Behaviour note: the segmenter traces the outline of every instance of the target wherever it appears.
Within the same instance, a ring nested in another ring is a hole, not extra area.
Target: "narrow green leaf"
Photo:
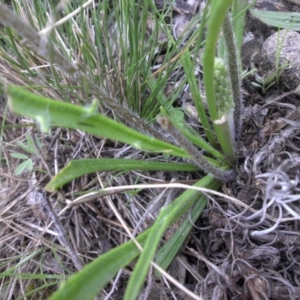
[[[117,272],[127,265],[141,253],[136,246],[131,240],[105,253],[86,266],[79,272],[71,277],[65,282],[61,286],[48,300],[57,300],[66,299],[79,300],[86,299],[84,300],[94,299],[97,293],[103,289],[108,282],[115,276]],[[149,229],[137,238],[137,239],[143,246],[149,233]]]
[[[0,278],[2,278],[5,276],[18,271],[18,268],[20,271],[20,268],[30,261],[31,261],[38,255],[40,255],[43,249],[37,249],[39,250],[29,251],[25,256],[23,252],[22,255],[18,255],[14,257],[10,258],[11,262],[13,261],[16,263],[12,264],[11,263],[12,267],[7,268],[7,264],[6,264],[2,266],[6,266],[6,269],[0,273]]]
[[[66,276],[65,274],[63,275],[57,274],[57,275],[38,273],[39,274],[25,273],[17,273],[19,272],[12,273],[4,271],[6,272],[0,272],[0,278],[7,277],[11,277],[13,281],[13,278],[18,278],[23,280],[42,279],[55,279],[59,280],[63,277],[61,276]],[[58,283],[53,282],[53,284],[55,284],[56,285]]]
[[[166,214],[166,208],[162,208],[160,213],[157,219],[152,227],[148,237],[145,244],[144,248],[133,271],[131,276],[127,287],[125,293],[124,300],[128,300],[137,299],[140,290],[144,282],[151,263],[161,238],[168,225],[168,218]]]
[[[181,56],[181,62],[185,72],[187,80],[189,84],[196,109],[202,125],[204,128],[206,137],[207,137],[211,144],[212,145],[216,144],[215,143],[215,139],[212,132],[211,127],[208,120],[207,114],[205,110],[199,89],[198,83],[194,73],[195,72],[190,55],[190,53],[187,48],[184,53]]]
[[[33,167],[33,164],[31,159],[30,159],[23,161],[21,164],[17,166],[14,172],[14,173],[16,176],[20,175],[26,171],[26,170],[31,171],[32,171]]]
[[[294,12],[293,13],[289,12],[264,11],[256,9],[252,9],[251,11],[250,9],[251,15],[252,14],[263,22],[269,25],[274,27],[287,29],[289,30],[300,31],[300,13]]]
[[[10,156],[18,159],[28,159],[29,157],[27,155],[20,153],[13,152],[15,153],[11,153]]]
[[[42,131],[47,132],[50,126],[50,123],[62,127],[82,130],[88,133],[129,144],[139,149],[161,153],[167,153],[173,155],[187,158],[189,156],[185,151],[180,148],[165,142],[146,136],[123,125],[101,114],[91,114],[89,109],[68,103],[53,100],[42,96],[36,95],[26,91],[22,88],[10,85],[8,88],[9,105],[14,112],[36,120],[39,124]]]
[[[52,178],[50,182],[46,185],[45,190],[51,192],[58,189],[68,182],[72,180],[81,176],[95,172],[114,170],[123,170],[128,171],[132,170],[165,171],[197,171],[197,168],[191,165],[182,163],[173,163],[154,161],[123,159],[105,158],[99,159],[91,159],[73,160],[68,163],[57,175]]]
[[[27,144],[28,144],[27,149],[29,150],[26,150],[30,153],[34,154],[38,154],[37,150],[34,143],[32,136],[30,136],[27,132],[26,136]],[[37,144],[40,149],[41,149],[42,146],[41,143],[37,137],[35,137],[36,144]]]
[[[211,3],[211,10],[209,16],[207,37],[203,57],[204,81],[207,100],[210,114],[213,121],[218,119],[218,114],[217,109],[215,92],[214,83],[214,62],[215,58],[216,46],[219,36],[223,22],[227,13],[232,0],[226,0],[222,1],[212,0]]]
[[[224,19],[233,0],[222,0],[224,1],[212,0],[211,3],[211,10],[209,15],[207,36],[206,43],[203,56],[203,70],[205,90],[206,94],[209,111],[211,118],[213,122],[219,119],[216,100],[214,77],[214,62],[215,58],[216,46]],[[224,153],[229,156],[232,155],[232,147],[230,139],[222,134],[219,127],[214,124],[214,128],[219,142],[221,146]]]
[[[248,0],[233,0],[231,11],[233,23],[232,22],[234,32],[235,34],[236,42],[236,46],[237,48],[239,53],[240,53],[243,41],[243,38],[245,23],[246,14],[249,8],[252,7],[253,3],[249,4],[248,5]],[[226,59],[226,50],[225,45],[224,36],[222,36],[218,44],[218,57],[225,59]],[[242,71],[240,65],[240,72]]]
[[[49,299],[50,300],[72,299],[73,300],[92,299],[97,293],[103,289],[108,282],[116,275],[119,270],[123,268],[136,258],[141,253],[133,241],[129,241],[102,255],[87,265],[79,272],[68,279]],[[202,193],[192,190],[187,190],[173,202],[169,206],[165,208],[164,213],[166,217],[164,221],[164,226],[169,226],[178,220],[197,200]],[[215,181],[211,176],[206,176],[194,185],[198,187],[206,187]],[[152,228],[150,228],[136,238],[143,248],[148,237]],[[184,203],[183,199],[187,200]]]
[[[224,160],[225,156],[217,150],[210,144],[201,137],[197,132],[192,132],[194,131],[184,120],[184,119],[180,122],[177,120],[173,113],[176,109],[170,109],[166,112],[161,106],[161,113],[169,118],[177,129],[184,135],[185,135],[188,140],[192,143],[196,145],[202,150],[206,150],[206,152],[220,160]]]
[[[17,143],[18,147],[19,147],[23,150],[29,153],[36,155],[37,153],[36,149],[35,148],[31,148],[33,147],[28,143],[27,144],[22,142],[17,141]]]
[[[233,26],[235,34],[237,48],[239,52],[240,53],[243,41],[243,37],[245,25],[246,14],[248,9],[252,4],[248,5],[248,0],[233,0],[232,10]]]
[[[166,229],[188,210],[190,207],[190,205],[185,206],[184,201],[182,196],[187,197],[187,190],[181,197],[177,198],[174,202],[167,207],[162,209],[157,219],[152,227],[148,237],[144,248],[135,267],[131,277],[127,288],[125,294],[125,300],[136,299],[139,291],[144,281],[152,259],[159,244],[160,240]],[[198,217],[206,205],[207,201],[200,201],[200,209],[198,212]],[[195,199],[186,201],[187,203],[196,202],[197,199],[199,199],[199,194],[194,194]],[[183,240],[177,240],[177,247],[182,245]],[[188,223],[184,229],[188,229],[189,225],[192,227],[188,218]],[[187,233],[190,229],[185,233],[181,233],[186,237]],[[219,185],[220,184],[214,181],[212,184],[215,184]],[[207,183],[205,182],[205,187],[208,187]],[[206,197],[203,199],[206,200]]]
[[[182,246],[189,234],[193,226],[192,220],[195,222],[203,210],[206,206],[207,200],[206,196],[202,195],[195,205],[195,209],[191,217],[188,216],[174,234],[163,246],[158,252],[156,256],[156,261],[158,265],[165,270],[166,270],[177,254],[179,250]],[[161,277],[161,272],[160,274],[156,269],[155,273],[156,277]]]
[[[207,204],[207,198],[205,195],[201,195],[199,199],[195,204],[190,214],[186,218],[175,232],[171,238],[161,247],[157,253],[156,258],[157,263],[162,269],[166,270],[177,254],[182,247],[192,228],[193,228],[193,224],[197,221],[200,215]],[[211,188],[215,190],[220,187],[220,183],[214,181],[211,186],[205,188]],[[161,277],[161,275],[156,269],[155,272],[156,277]],[[199,197],[197,194],[195,197]]]

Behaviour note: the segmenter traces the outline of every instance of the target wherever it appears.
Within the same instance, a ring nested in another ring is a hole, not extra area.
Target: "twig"
[[[70,243],[66,237],[67,236],[65,231],[62,225],[53,209],[52,205],[47,197],[43,197],[43,202],[44,206],[47,211],[47,212],[54,224],[58,233],[58,238],[60,243],[66,250],[69,254],[73,263],[77,270],[78,270],[82,269],[83,265],[79,258],[78,257],[73,247]]]

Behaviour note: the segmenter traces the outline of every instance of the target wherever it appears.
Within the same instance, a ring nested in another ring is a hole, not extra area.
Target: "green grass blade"
[[[165,95],[163,91],[164,91],[167,81],[168,76],[171,74],[172,66],[170,66],[166,71],[166,75],[159,75],[159,79],[157,79],[151,75],[147,78],[147,85],[151,91],[151,95],[150,95],[149,99],[147,99],[145,103],[145,107],[143,107],[143,115],[144,115],[148,114],[149,108],[149,107],[154,106],[152,110],[152,116],[155,117],[159,111],[160,106],[162,106],[165,110],[169,110],[171,107],[174,101],[178,98],[180,89],[178,90],[175,89],[170,99]],[[147,104],[147,102],[151,102]],[[155,105],[153,104],[156,103]]]
[[[128,300],[132,299],[136,299],[139,291],[144,281],[152,259],[154,255],[159,243],[161,238],[165,231],[170,225],[178,220],[180,216],[186,212],[190,207],[190,202],[196,202],[199,198],[199,194],[194,194],[194,199],[188,199],[188,191],[187,191],[166,208],[163,208],[160,213],[157,219],[152,227],[146,242],[145,246],[136,266],[135,267],[126,290],[124,299]],[[199,216],[202,211],[206,205],[206,201],[201,201],[201,208],[198,212]],[[207,182],[205,181],[201,182],[206,189],[209,186]],[[183,241],[179,241],[176,246],[181,246]],[[215,180],[211,183],[219,185]],[[186,202],[189,205],[185,205]]]
[[[190,157],[187,153],[180,148],[153,138],[148,137],[138,132],[131,129],[126,126],[98,113],[93,105],[89,108],[85,108],[68,103],[57,101],[41,96],[30,93],[19,87],[13,86],[8,87],[9,104],[12,110],[16,113],[36,120],[39,124],[42,131],[47,132],[51,123],[61,127],[81,130],[94,135],[107,138],[129,144],[139,149],[160,153],[166,153],[177,156],[184,157]]]
[[[0,273],[0,278],[7,276],[8,277],[18,277],[18,278],[27,280],[34,279],[61,279],[63,275],[45,274],[39,273],[41,274],[23,273],[15,273],[3,272],[5,273]]]
[[[162,208],[162,209],[157,219],[152,227],[146,242],[143,250],[133,271],[127,287],[125,293],[124,300],[128,300],[137,299],[140,290],[144,282],[149,268],[161,238],[169,223],[168,221],[168,217],[165,212],[167,208]]]
[[[3,272],[0,273],[0,278],[8,275],[13,272],[18,270],[18,268],[22,267],[27,262],[31,260],[41,253],[43,249],[39,249],[37,250],[31,251],[24,256],[24,253],[23,255],[19,255],[13,258],[11,258],[11,262],[15,260],[15,264],[12,264],[12,267],[10,267]],[[5,263],[2,265],[3,266]]]
[[[50,300],[70,299],[74,300],[91,299],[116,275],[118,271],[124,267],[137,257],[141,253],[132,240],[102,255],[84,267],[81,271],[74,275],[61,286],[49,299]],[[169,206],[165,208],[164,213],[166,217],[164,221],[164,227],[171,225],[179,219],[181,215],[185,213],[199,198],[200,192],[193,190],[187,190],[173,202]],[[194,185],[197,187],[206,187],[211,185],[211,183],[216,181],[210,176],[206,176]],[[136,238],[143,248],[148,237],[152,228],[150,228]]]
[[[181,249],[193,226],[193,223],[191,223],[191,219],[194,221],[199,217],[205,207],[206,207],[207,201],[206,197],[203,194],[197,203],[196,203],[193,211],[196,211],[192,215],[192,217],[187,217],[171,238],[163,246],[158,252],[156,256],[156,262],[162,269],[166,270],[177,254],[180,248]],[[156,277],[161,277],[161,273],[156,270],[155,273]]]
[[[58,189],[68,182],[74,179],[90,173],[103,171],[116,170],[121,170],[128,171],[132,170],[165,171],[197,171],[197,168],[189,164],[182,163],[178,163],[154,161],[124,159],[104,158],[98,159],[89,159],[73,160],[68,163],[57,175],[52,178],[50,182],[46,185],[45,190],[51,192]]]
[[[204,128],[205,132],[205,134],[211,145],[215,145],[215,139],[211,129],[205,109],[203,103],[200,93],[198,84],[195,75],[191,58],[190,57],[190,53],[187,49],[183,54],[181,57],[181,62],[185,72],[187,80],[189,84],[191,91],[194,103],[198,113],[201,123]]]
[[[201,137],[198,133],[194,131],[192,127],[187,124],[186,123],[184,119],[184,114],[180,111],[173,108],[170,108],[167,112],[162,106],[159,111],[165,116],[169,118],[177,129],[184,135],[185,135],[190,142],[196,145],[202,150],[206,150],[211,155],[220,160],[224,160],[225,156],[217,150],[210,144]]]
[[[162,269],[166,270],[175,257],[185,241],[193,227],[193,225],[197,220],[205,207],[206,207],[207,203],[207,197],[203,194],[195,204],[190,214],[182,223],[171,238],[161,247],[157,253],[156,258],[156,262]],[[211,188],[215,190],[219,188],[220,183],[214,181],[213,184],[205,188]],[[155,273],[156,277],[160,277],[161,275],[156,269]],[[195,197],[199,197],[197,194]]]
[[[127,265],[141,253],[132,241],[129,242],[125,243],[102,255],[86,266],[79,272],[64,283],[61,286],[48,300],[58,300],[65,299],[80,300],[84,299],[86,300],[93,299],[96,295],[116,274],[120,270]],[[143,245],[150,231],[146,231],[136,239]]]

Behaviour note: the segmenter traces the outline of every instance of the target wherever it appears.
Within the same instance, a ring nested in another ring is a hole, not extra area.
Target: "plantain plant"
[[[232,0],[210,0],[203,11],[196,30],[189,34],[189,41],[179,48],[180,42],[169,36],[169,45],[165,63],[169,67],[156,78],[152,76],[149,62],[155,57],[155,44],[157,40],[158,30],[147,40],[141,39],[136,28],[140,28],[144,37],[146,30],[145,20],[149,10],[157,9],[147,0],[145,7],[139,7],[134,0],[120,1],[120,7],[112,13],[108,1],[99,2],[98,11],[90,7],[90,15],[102,25],[95,28],[99,47],[109,38],[102,28],[114,24],[114,35],[122,37],[113,44],[108,44],[98,52],[93,49],[83,49],[91,44],[87,24],[83,23],[80,33],[83,61],[78,64],[71,63],[67,49],[78,50],[74,33],[67,23],[63,29],[68,42],[68,48],[55,33],[57,13],[53,8],[53,18],[46,28],[41,13],[37,14],[39,26],[44,29],[39,33],[33,29],[34,20],[29,17],[28,25],[4,5],[0,3],[0,20],[5,26],[7,40],[13,45],[14,31],[24,39],[27,52],[34,51],[47,59],[50,65],[50,73],[46,75],[49,81],[58,85],[57,100],[42,96],[42,87],[30,86],[26,76],[22,82],[27,88],[10,84],[6,86],[9,106],[13,112],[34,120],[46,135],[52,126],[81,130],[93,135],[131,145],[136,148],[154,154],[163,154],[170,157],[169,162],[114,159],[87,159],[70,161],[44,188],[49,192],[54,192],[75,178],[98,171],[125,170],[202,171],[207,174],[193,186],[176,185],[187,190],[161,211],[153,225],[135,238],[101,255],[67,280],[49,299],[93,299],[116,275],[121,269],[138,258],[123,299],[136,299],[146,277],[151,263],[157,270],[156,275],[160,276],[169,265],[184,242],[192,226],[189,218],[184,221],[174,236],[159,249],[159,244],[166,229],[189,210],[192,220],[196,221],[207,204],[207,197],[199,192],[209,189],[217,191],[223,183],[235,180],[236,172],[233,167],[241,128],[242,103],[240,94],[241,78],[240,52],[243,26],[248,1]],[[180,92],[175,90],[174,95],[168,100],[163,92],[169,74],[178,66],[183,68],[205,136],[201,136],[181,119],[178,123],[178,112],[172,105]],[[93,101],[86,103],[69,103],[68,93],[74,94],[76,90],[72,85],[63,86],[59,81],[60,72],[64,73],[81,88],[84,95],[92,95]],[[204,44],[202,61],[206,104],[202,99],[194,69],[194,63],[197,51]],[[114,70],[115,82],[123,87],[123,93],[109,89],[112,79],[93,73],[94,68],[104,70],[108,68]],[[124,64],[121,68],[127,75],[121,78],[117,59],[109,59],[109,67],[102,61],[122,55]],[[19,56],[19,62],[27,72],[27,76],[37,76],[26,60]],[[117,121],[100,112],[106,110],[112,111]],[[173,157],[184,159],[183,163],[173,162]],[[162,17],[155,27],[165,25]],[[108,189],[98,190],[99,195],[107,193]],[[82,5],[79,14],[83,16],[85,9]],[[37,4],[36,10],[48,8]],[[156,120],[163,130],[160,130],[154,125]],[[147,102],[141,101],[148,92]],[[201,40],[207,27],[206,39]],[[129,189],[144,188],[135,185]],[[10,59],[11,64],[18,63]],[[200,151],[205,149],[205,155]]]

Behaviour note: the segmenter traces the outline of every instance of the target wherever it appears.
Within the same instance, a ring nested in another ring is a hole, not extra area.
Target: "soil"
[[[300,299],[300,207],[299,202],[300,138],[300,116],[298,87],[300,83],[300,60],[299,33],[290,31],[279,31],[264,24],[248,13],[242,55],[243,69],[250,71],[257,67],[257,71],[246,77],[243,82],[244,108],[242,137],[239,142],[239,158],[236,167],[238,175],[234,182],[223,184],[222,192],[241,201],[233,202],[217,197],[212,198],[192,231],[188,240],[168,272],[191,291],[205,299]],[[53,196],[36,189],[36,186],[42,186],[49,180],[40,174],[29,173],[20,178],[13,176],[14,162],[7,169],[1,169],[1,198],[0,204],[1,218],[0,235],[8,238],[0,242],[0,255],[3,260],[16,255],[17,250],[23,253],[40,245],[44,248],[39,256],[45,261],[43,267],[45,272],[64,273],[63,268],[46,248],[56,239],[55,228],[46,228],[44,224],[49,224],[49,210],[36,199],[47,198],[54,207],[54,213],[60,212],[66,205],[60,199],[68,199],[83,190],[93,189],[99,185],[92,175],[76,180],[60,194]],[[71,239],[76,252],[82,255],[78,267],[123,242],[124,238],[116,218],[104,199],[73,208],[60,217],[63,228]],[[42,138],[45,147],[42,151],[47,164],[56,161],[59,170],[72,158],[99,157],[99,149],[103,156],[143,159],[143,153],[78,132],[57,129],[52,131],[52,137]],[[146,174],[132,173],[116,177],[104,173],[98,175],[103,183],[110,179],[114,185],[134,183],[137,176],[141,177],[140,182],[167,182],[173,177],[178,182],[196,182],[194,174],[168,174],[157,172]],[[138,299],[175,299],[189,299],[177,288],[168,289],[162,281],[150,279]],[[160,190],[142,192],[130,207],[126,206],[127,196],[114,195],[111,200],[126,220],[132,219],[140,204],[147,206]],[[189,14],[201,7],[201,1],[191,9],[193,1],[177,1],[173,12],[175,16],[173,20],[177,26],[174,34],[178,36],[188,22]],[[256,7],[261,10],[300,12],[300,1],[258,1]],[[117,290],[108,299],[122,299],[130,273],[130,267],[123,271],[117,283]],[[23,127],[5,130],[3,140],[7,142],[18,140],[26,134],[27,129]],[[61,263],[76,271],[76,263],[67,254],[60,252]],[[5,116],[5,124],[12,125],[21,122],[20,118],[8,112]],[[36,272],[38,264],[32,263],[23,268],[23,272]],[[8,161],[11,147],[3,147],[3,155]],[[282,36],[282,51],[278,57],[278,42]],[[19,287],[10,299],[16,299],[21,293]],[[113,285],[108,285],[102,296],[110,291]],[[189,123],[199,126],[190,115]],[[278,73],[278,66],[288,65]],[[43,170],[43,160],[37,160]],[[3,74],[6,67],[2,65],[0,70]],[[14,234],[19,234],[21,238],[14,239]],[[6,107],[3,98],[0,107]],[[191,105],[187,96],[186,105]],[[49,165],[52,173],[55,166]],[[1,108],[1,119],[5,113]],[[149,20],[149,32],[152,25]],[[165,38],[162,34],[161,41]]]

